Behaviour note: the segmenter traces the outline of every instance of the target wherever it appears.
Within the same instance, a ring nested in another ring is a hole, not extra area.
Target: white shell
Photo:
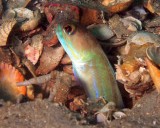
[[[122,112],[118,111],[113,113],[113,117],[116,119],[121,119],[127,116],[126,115],[126,114]]]
[[[26,8],[16,8],[14,9],[10,9],[6,11],[5,12],[2,18],[3,18],[3,20],[14,18],[18,21],[21,22],[20,30],[23,31],[29,31],[34,29],[39,25],[41,18],[41,14],[39,10],[33,11],[30,10]]]
[[[34,16],[33,11],[30,10],[26,8],[16,8],[14,9],[10,9],[5,11],[3,17],[3,19],[7,19],[12,17],[13,18],[25,18],[29,19],[34,18]]]
[[[131,16],[127,16],[129,17],[126,17],[122,19],[121,20],[121,21],[124,25],[125,26],[129,27],[127,29],[131,31],[135,31],[142,30],[142,25],[141,21]]]
[[[103,124],[107,123],[107,119],[105,115],[102,113],[98,113],[96,116],[97,122],[100,123],[105,123]]]
[[[142,45],[148,43],[154,43],[156,46],[157,44],[160,45],[160,36],[157,35],[149,32],[141,31],[137,31],[139,32],[136,32],[132,34],[128,37],[127,43],[134,43],[138,45]]]
[[[149,32],[141,31],[137,31],[139,32],[136,32],[132,34],[128,37],[126,46],[125,47],[124,53],[127,54],[128,54],[128,53],[130,50],[130,44],[133,43],[137,45],[143,45],[147,43],[152,43],[156,46],[160,46],[160,36]]]

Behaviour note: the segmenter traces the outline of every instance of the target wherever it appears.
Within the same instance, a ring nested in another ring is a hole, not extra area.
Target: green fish
[[[102,97],[109,102],[111,101],[116,103],[117,107],[121,108],[124,107],[124,106],[120,92],[115,78],[113,69],[107,57],[103,51],[97,40],[95,38],[86,28],[79,25],[79,24],[63,21],[65,22],[59,23],[58,23],[55,30],[58,38],[61,44],[72,61],[74,74],[79,84],[83,86],[87,94],[90,99],[96,99],[100,97]]]

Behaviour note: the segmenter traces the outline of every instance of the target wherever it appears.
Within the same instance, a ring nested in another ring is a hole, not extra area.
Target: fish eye
[[[64,25],[63,29],[65,33],[69,34],[67,35],[72,35],[75,31],[75,26],[70,24],[66,24],[68,25]]]

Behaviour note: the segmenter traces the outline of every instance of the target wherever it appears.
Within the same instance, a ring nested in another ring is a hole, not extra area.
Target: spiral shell
[[[8,38],[12,30],[16,23],[17,23],[15,19],[11,19],[13,20],[8,20],[1,25],[0,28],[0,46],[5,46],[8,40]]]

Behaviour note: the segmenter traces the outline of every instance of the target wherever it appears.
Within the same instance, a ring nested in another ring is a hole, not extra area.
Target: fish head
[[[96,42],[95,36],[94,38],[85,27],[81,26],[78,24],[71,22],[63,22],[58,24],[57,23],[56,32],[57,36],[61,44],[73,62],[74,61],[81,61],[81,62],[85,61],[89,61],[92,57],[94,52],[93,48],[95,48]]]

